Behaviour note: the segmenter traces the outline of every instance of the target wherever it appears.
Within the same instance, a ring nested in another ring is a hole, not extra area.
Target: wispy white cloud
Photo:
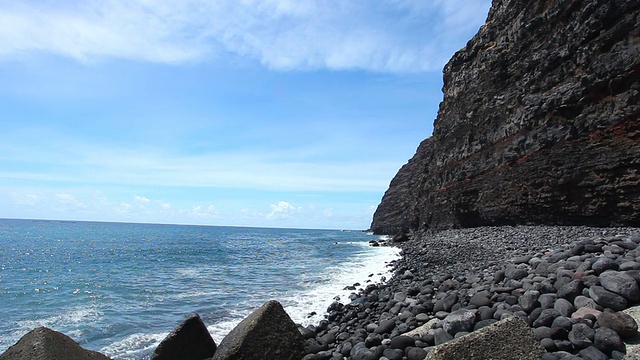
[[[119,205],[119,206],[115,208],[115,211],[121,214],[125,214],[129,213],[132,208],[132,205],[128,203],[124,202]]]
[[[12,200],[15,205],[20,206],[32,206],[38,203],[43,200],[43,196],[34,193],[28,192],[30,193],[24,193],[12,192],[10,195]]]
[[[146,197],[150,201],[143,206],[130,195],[129,189],[111,188],[99,192],[85,186],[81,188],[68,187],[64,189],[44,187],[36,191],[26,187],[3,188],[0,192],[0,217],[9,217],[139,222],[253,226],[283,226],[314,228],[367,228],[375,206],[368,208],[357,201],[339,202],[332,198],[324,196],[319,197],[282,193],[278,195],[291,201],[276,201],[265,199],[256,200],[250,196],[251,200],[239,199],[249,207],[241,207],[236,200],[216,200],[216,205],[197,199],[204,197],[212,199],[219,198],[225,191],[207,190],[200,192],[197,198],[183,197],[183,190],[176,194],[173,189],[163,193],[162,197],[171,196],[171,202],[156,199],[152,196]]]
[[[62,210],[69,211],[73,211],[77,210],[86,209],[87,205],[77,200],[73,195],[66,193],[59,193],[55,195],[56,202],[63,206]]]
[[[289,218],[294,215],[302,211],[302,207],[296,207],[288,202],[284,201],[279,201],[278,204],[270,204],[271,212],[267,216],[268,219],[276,220],[280,220]]]
[[[143,196],[136,195],[135,197],[134,195],[134,200],[140,203],[147,204],[148,204],[152,201],[150,199]]]
[[[15,57],[25,53],[44,52],[73,58],[83,62],[91,62],[106,58],[118,58],[165,63],[177,63],[208,60],[235,54],[253,59],[272,69],[359,69],[387,72],[408,72],[439,70],[448,58],[483,23],[477,13],[486,13],[490,0],[389,1],[384,2],[297,0],[221,0],[217,1],[189,0],[170,2],[155,0],[91,0],[79,2],[19,2],[0,0],[0,57]]]
[[[212,205],[206,206],[198,205],[189,210],[181,210],[180,213],[190,216],[194,216],[197,218],[201,218],[205,219],[210,218],[219,218],[220,216],[219,211]]]

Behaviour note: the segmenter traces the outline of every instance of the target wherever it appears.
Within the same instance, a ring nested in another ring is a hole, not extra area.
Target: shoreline
[[[631,336],[638,336],[637,328],[619,328],[607,322],[611,316],[634,321],[624,310],[640,303],[640,228],[628,227],[602,228],[579,226],[501,226],[448,230],[416,234],[408,240],[391,245],[400,249],[400,258],[386,263],[390,276],[381,283],[344,284],[354,289],[348,299],[332,302],[324,313],[316,314],[325,319],[307,326],[295,324],[304,340],[303,360],[402,360],[424,360],[431,351],[441,344],[451,344],[453,340],[503,320],[515,318],[523,319],[536,347],[549,351],[541,358],[548,360],[558,359],[601,358],[622,359],[626,350],[623,341]],[[620,281],[631,280],[635,293],[623,292],[611,281],[612,277]],[[598,333],[607,332],[608,343],[603,345]]]
[[[358,292],[349,305],[335,303],[327,309],[326,319],[315,326],[309,326],[301,330],[307,339],[306,360],[319,359],[338,359],[339,355],[354,359],[377,359],[383,356],[390,359],[401,354],[389,346],[389,340],[429,323],[441,323],[449,313],[459,310],[472,310],[476,316],[474,324],[485,321],[485,325],[503,317],[516,316],[525,318],[531,327],[537,318],[531,320],[533,308],[524,311],[519,304],[525,292],[541,286],[542,276],[536,273],[536,265],[543,261],[561,270],[561,276],[552,273],[547,280],[553,286],[568,275],[575,276],[580,265],[569,270],[557,265],[569,258],[582,264],[601,257],[623,258],[635,250],[620,248],[612,242],[626,242],[637,245],[640,241],[640,228],[626,227],[548,226],[500,226],[449,230],[417,234],[411,240],[394,245],[402,249],[401,258],[393,263],[393,275],[382,284],[370,285]],[[423,359],[427,352],[439,343],[431,333],[415,337],[411,345],[401,349],[403,357]],[[597,251],[564,257],[560,255],[582,242],[595,243]],[[498,319],[479,312],[500,308]],[[593,269],[585,269],[580,275],[594,277]],[[558,289],[553,288],[539,294],[557,293]],[[565,346],[562,351],[571,349],[570,345]],[[640,257],[636,266],[640,269]],[[512,273],[518,273],[515,281]],[[573,353],[580,349],[573,347]],[[510,280],[509,286],[503,286]]]

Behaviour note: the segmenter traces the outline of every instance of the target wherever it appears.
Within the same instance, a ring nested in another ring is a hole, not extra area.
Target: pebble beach
[[[304,360],[343,359],[422,360],[436,346],[507,318],[518,317],[525,320],[546,352],[542,359],[624,359],[627,351],[624,342],[636,337],[637,329],[634,319],[622,311],[640,302],[640,229],[624,227],[599,228],[580,226],[517,226],[513,227],[485,227],[416,234],[405,242],[393,244],[402,248],[402,258],[390,264],[395,274],[384,283],[358,286],[359,291],[352,294],[351,301],[336,301],[327,310],[326,320],[300,329],[306,339]]]

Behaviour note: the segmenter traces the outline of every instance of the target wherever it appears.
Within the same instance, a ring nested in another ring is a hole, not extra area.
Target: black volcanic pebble
[[[614,261],[606,257],[600,257],[599,259],[595,261],[592,265],[592,270],[598,275],[607,270],[617,270],[618,268],[618,264]]]
[[[538,300],[540,296],[540,292],[536,290],[530,289],[525,292],[518,300],[519,303],[525,312],[530,313],[534,309],[540,305]]]
[[[554,309],[544,309],[538,317],[533,323],[534,328],[535,327],[546,326],[551,326],[552,323],[555,318],[561,315],[559,311]]]
[[[608,360],[609,358],[608,356],[597,348],[593,346],[590,346],[580,351],[578,354],[582,359],[587,360]]]
[[[405,349],[406,357],[407,355],[407,360],[424,360],[426,357],[428,353],[423,349],[419,347],[412,347]]]
[[[491,301],[488,292],[482,292],[474,294],[471,298],[470,297],[469,303],[478,307],[487,306],[491,304]]]
[[[611,351],[616,350],[622,351],[626,348],[620,337],[614,330],[604,327],[599,327],[595,332],[594,345],[600,350],[606,353],[610,353]]]
[[[393,338],[389,344],[389,347],[393,349],[400,349],[404,350],[406,348],[410,346],[415,346],[415,339],[411,337],[407,336],[398,336]]]
[[[621,295],[626,299],[634,302],[640,300],[640,289],[634,278],[624,272],[608,271],[603,273],[599,276],[602,287],[611,292]]]
[[[474,326],[473,331],[475,331],[492,324],[498,322],[498,320],[494,319],[486,319],[484,320],[478,321]]]
[[[507,268],[505,271],[505,277],[508,279],[519,280],[524,278],[528,276],[528,273],[526,269],[521,268],[517,268],[513,266],[507,266]]]
[[[573,280],[568,283],[560,288],[557,292],[557,297],[566,299],[569,301],[573,301],[577,295],[581,295],[584,287],[582,280]]]
[[[546,294],[541,294],[538,298],[540,305],[543,309],[553,308],[555,302],[557,298],[557,294],[544,293]]]
[[[550,338],[544,338],[540,340],[541,345],[545,348],[545,350],[549,352],[553,352],[557,350],[555,342]]]
[[[551,328],[560,328],[569,331],[572,329],[573,322],[568,318],[563,316],[559,316],[554,319],[551,325]]]
[[[390,360],[402,360],[404,356],[404,352],[402,350],[396,349],[391,349],[389,348],[384,350],[383,355],[385,357],[389,359]]]
[[[452,336],[443,329],[439,328],[434,330],[434,342],[436,346],[452,340],[454,337]]]
[[[389,320],[384,320],[380,322],[380,324],[374,331],[374,333],[378,334],[382,334],[391,332],[395,326],[395,320],[393,319],[387,319]]]
[[[382,343],[382,336],[379,334],[374,334],[376,333],[368,335],[364,342],[365,342],[366,347],[370,348],[371,347],[379,345]]]
[[[633,337],[637,335],[638,326],[636,322],[633,317],[623,312],[605,312],[598,318],[598,323],[600,327],[606,327],[611,329],[615,331],[620,337],[625,338],[629,338]]]
[[[580,329],[574,329],[569,332],[568,336],[568,340],[573,344],[576,349],[583,349],[592,345],[593,345],[592,340],[588,337],[586,333]],[[595,331],[594,334],[595,336]]]
[[[624,310],[628,305],[627,300],[623,297],[607,290],[601,286],[593,286],[589,288],[589,296],[594,300],[600,305],[607,308],[610,308],[617,311]]]
[[[555,344],[558,351],[560,351],[573,352],[575,349],[573,345],[570,341],[566,340],[555,340]]]

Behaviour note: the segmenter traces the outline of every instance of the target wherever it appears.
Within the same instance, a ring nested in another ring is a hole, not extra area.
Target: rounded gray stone
[[[599,275],[601,286],[605,289],[620,295],[626,299],[633,302],[640,300],[640,289],[635,279],[629,275],[623,272],[611,271],[607,271]]]
[[[627,314],[623,312],[605,312],[599,317],[598,322],[599,326],[604,327],[610,328],[615,331],[622,338],[631,338],[637,335],[638,326],[634,318]]]
[[[472,331],[475,323],[476,313],[477,312],[465,309],[451,312],[446,318],[442,320],[442,328],[450,334],[454,335],[459,332],[464,331],[468,332]]]
[[[609,308],[618,311],[622,310],[626,308],[628,304],[627,300],[622,296],[607,290],[601,286],[593,286],[589,288],[589,294],[592,299],[598,304],[606,308]]]

